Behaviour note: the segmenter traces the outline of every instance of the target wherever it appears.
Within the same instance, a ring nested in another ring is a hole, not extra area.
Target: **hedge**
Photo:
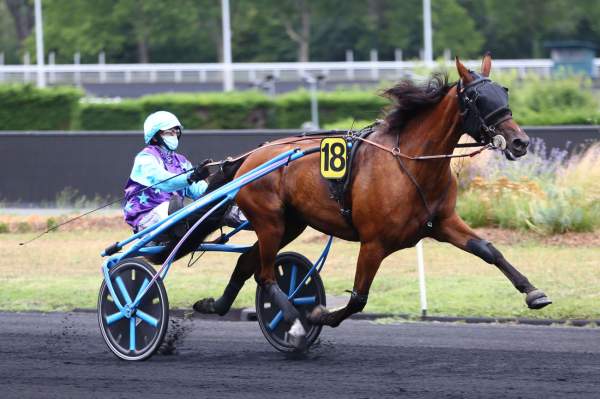
[[[69,87],[58,87],[39,89],[31,85],[21,85],[12,84],[8,85],[0,85],[0,119],[2,123],[1,130],[68,130],[72,129],[77,118],[78,104],[83,92],[78,89]]]
[[[142,107],[139,101],[133,100],[125,100],[120,102],[104,103],[82,103],[79,118],[78,128],[85,130],[141,130],[143,122],[143,114]]]
[[[70,88],[37,89],[29,85],[0,86],[0,118],[5,122],[0,129],[9,130],[67,130],[71,129],[96,130],[141,130],[144,118],[150,113],[159,110],[168,110],[177,115],[187,129],[299,128],[305,122],[311,120],[310,93],[303,89],[274,97],[255,91],[225,93],[173,93],[153,95],[116,102],[78,102],[82,95],[79,90]],[[596,124],[600,122],[599,102],[591,93],[591,81],[576,77],[553,79],[542,79],[533,75],[519,80],[516,74],[500,74],[496,79],[510,88],[510,103],[516,122],[526,125]],[[371,121],[382,117],[385,109],[390,103],[373,91],[352,91],[318,92],[320,126],[335,124],[352,125],[352,120]]]
[[[249,91],[245,92],[219,93],[210,93],[192,94],[188,93],[176,94],[162,94],[146,96],[140,99],[143,114],[147,115],[158,110],[166,110],[175,114],[186,129],[222,129],[261,128],[276,127],[271,124],[273,107],[273,100],[260,92]]]
[[[359,91],[336,91],[318,93],[319,121],[321,125],[335,122],[342,119],[350,118],[360,120],[374,120],[381,116],[382,110],[385,106],[389,105],[389,101],[371,92]],[[304,90],[300,90],[279,96],[275,102],[275,126],[282,128],[299,128],[303,122],[311,120],[310,93]]]

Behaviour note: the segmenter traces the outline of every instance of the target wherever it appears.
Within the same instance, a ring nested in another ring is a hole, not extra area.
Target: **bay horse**
[[[435,75],[423,85],[404,80],[383,93],[394,102],[383,123],[368,137],[373,144],[363,143],[357,151],[348,199],[352,206],[351,221],[341,215],[338,202],[331,198],[328,183],[320,176],[318,155],[308,155],[242,188],[235,200],[253,226],[258,238],[251,250],[240,257],[222,296],[218,299],[206,298],[197,302],[193,308],[199,312],[225,314],[246,280],[253,275],[284,314],[284,319],[291,325],[288,335],[291,344],[300,347],[305,332],[297,311],[276,283],[274,263],[278,251],[297,237],[309,226],[325,234],[361,243],[353,287],[349,301],[345,307],[332,311],[322,307],[316,307],[308,317],[309,322],[336,327],[345,319],[365,307],[372,282],[383,259],[398,250],[413,246],[424,236],[447,242],[496,266],[525,297],[527,307],[538,310],[552,303],[542,291],[536,288],[489,242],[479,236],[456,214],[457,182],[451,171],[449,158],[415,160],[398,157],[400,153],[413,155],[451,154],[464,132],[483,145],[499,139],[507,159],[514,160],[526,154],[530,139],[513,119],[508,103],[508,90],[489,80],[491,57],[488,52],[483,58],[480,74],[470,71],[456,58],[459,81],[455,84],[448,84],[447,76]],[[318,145],[320,138],[291,143],[285,139],[254,152],[246,158],[236,173],[236,177],[271,159],[280,153],[297,147],[306,148]]]

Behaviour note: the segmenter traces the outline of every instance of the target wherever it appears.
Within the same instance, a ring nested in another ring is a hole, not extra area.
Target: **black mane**
[[[381,95],[391,100],[394,104],[389,108],[385,119],[388,126],[388,132],[398,132],[412,118],[422,111],[427,109],[439,103],[453,85],[448,83],[448,77],[447,73],[435,73],[428,81],[418,84],[408,79],[402,80],[394,86],[384,91]]]

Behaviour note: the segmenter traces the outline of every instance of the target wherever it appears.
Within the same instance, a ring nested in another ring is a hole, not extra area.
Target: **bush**
[[[1,222],[0,223],[0,234],[7,233],[9,232],[9,228],[7,223]]]
[[[273,100],[261,93],[253,91],[246,92],[190,94],[186,93],[176,94],[164,94],[145,96],[140,99],[142,111],[144,115],[160,110],[166,110],[175,114],[180,120],[186,129],[235,129],[276,127],[270,123],[272,119]]]
[[[488,160],[472,164],[461,175],[475,175],[471,180],[462,182],[457,204],[457,211],[472,227],[491,226],[533,230],[543,234],[590,231],[600,228],[600,145],[591,146],[584,154],[565,163],[563,152],[555,151],[546,156],[544,147],[533,144],[541,152],[529,154],[522,160],[515,162],[509,162],[498,156],[490,156]]]
[[[374,121],[381,115],[382,109],[390,102],[372,92],[358,91],[336,91],[334,92],[322,92],[318,93],[319,111],[319,120],[321,125],[326,125],[344,119],[350,119]],[[275,125],[280,128],[298,128],[305,122],[311,120],[310,95],[305,89],[278,96],[275,102]]]
[[[141,103],[136,100],[125,100],[120,102],[98,103],[82,102],[79,120],[79,127],[83,130],[141,130],[143,125],[143,115]]]
[[[19,233],[26,233],[32,231],[32,227],[29,223],[25,222],[19,222],[16,226],[16,232]]]
[[[352,118],[347,118],[345,119],[339,120],[335,122],[329,123],[324,125],[323,128],[329,130],[347,130],[351,129],[355,130],[359,130],[362,128],[372,124],[375,121],[363,120],[356,120]]]
[[[523,125],[554,125],[577,124],[594,124],[600,122],[599,104],[592,94],[592,84],[590,79],[577,76],[567,76],[548,78],[543,78],[534,74],[528,74],[525,78],[518,80],[512,74],[502,74],[497,78],[500,83],[510,87],[510,104],[516,121]]]
[[[11,85],[0,85],[0,118],[3,130],[70,130],[77,118],[78,103],[83,93],[78,89],[67,87],[56,87],[41,89],[36,88],[29,84],[25,85],[9,84]]]
[[[46,222],[46,226],[47,230],[54,231],[56,231],[59,224],[57,220],[55,218],[51,217],[49,218],[48,218]]]

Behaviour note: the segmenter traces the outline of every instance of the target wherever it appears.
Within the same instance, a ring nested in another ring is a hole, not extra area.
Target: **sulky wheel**
[[[278,350],[284,352],[292,352],[297,350],[286,342],[285,335],[291,326],[283,318],[282,313],[271,300],[266,292],[258,285],[256,293],[256,312],[260,327],[264,335],[270,344]],[[293,302],[301,315],[301,319],[307,334],[307,346],[312,345],[319,335],[322,329],[322,325],[313,325],[307,322],[306,317],[317,305],[326,305],[325,290],[319,274],[315,272],[305,283],[294,298]],[[313,265],[307,258],[300,254],[293,252],[284,252],[277,256],[275,262],[275,273],[277,282],[282,291],[289,295],[301,282]]]
[[[104,339],[110,350],[118,357],[125,360],[144,360],[152,356],[162,343],[168,326],[169,306],[166,291],[161,278],[158,278],[141,300],[131,317],[122,314],[117,307],[105,280],[101,285],[98,302],[98,319],[101,332]],[[116,295],[122,306],[130,304],[152,279],[156,272],[145,260],[138,258],[129,258],[121,261],[110,269],[109,275]]]

